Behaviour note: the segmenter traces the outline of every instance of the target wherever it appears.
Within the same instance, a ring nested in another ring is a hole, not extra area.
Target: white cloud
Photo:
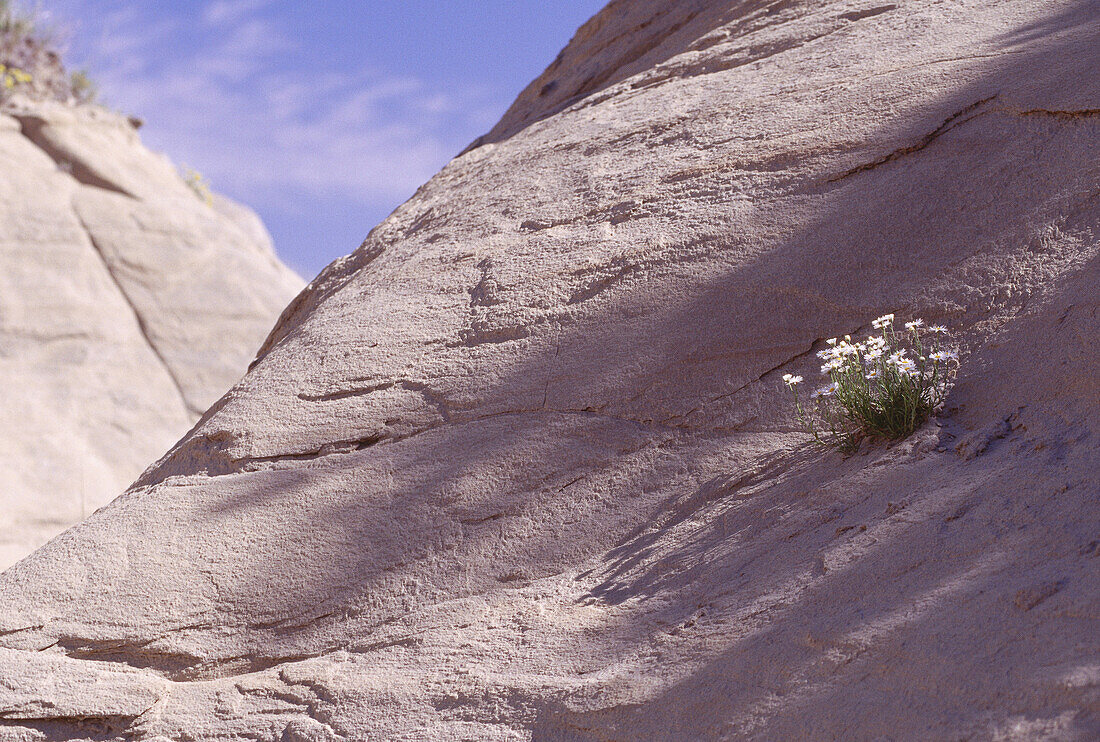
[[[216,187],[255,205],[292,209],[297,196],[336,198],[357,203],[397,205],[467,143],[452,132],[489,127],[496,112],[486,90],[441,90],[413,77],[372,72],[306,71],[285,63],[294,56],[295,42],[283,35],[268,17],[269,0],[215,0],[205,5],[201,28],[176,22],[154,21],[123,0],[58,0],[71,17],[95,24],[94,34],[86,27],[76,29],[83,53],[109,104],[146,118],[145,141],[204,173]]]
[[[203,13],[203,22],[211,26],[224,26],[232,24],[243,18],[263,9],[271,4],[271,0],[215,0],[208,3]]]

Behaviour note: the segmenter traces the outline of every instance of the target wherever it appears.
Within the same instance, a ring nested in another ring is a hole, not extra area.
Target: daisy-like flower
[[[892,325],[894,320],[894,313],[886,314],[874,320],[872,323],[873,328],[878,329],[883,329]]]
[[[789,387],[792,388],[798,384],[803,382],[803,378],[804,377],[790,374],[785,374],[782,378],[783,382]]]
[[[948,348],[952,336],[943,325],[928,325],[921,317],[897,320],[891,312],[876,318],[872,323],[875,329],[856,340],[849,335],[828,338],[816,354],[820,360],[823,386],[806,390],[815,414],[807,417],[802,395],[795,387],[802,377],[785,376],[784,381],[794,390],[798,415],[804,429],[820,444],[843,447],[852,441],[853,431],[894,440],[910,434],[942,405],[958,365],[959,351]],[[819,419],[828,424],[823,432],[818,426]]]

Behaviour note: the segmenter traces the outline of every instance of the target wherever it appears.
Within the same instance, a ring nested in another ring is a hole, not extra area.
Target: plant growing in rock
[[[792,390],[799,421],[818,443],[849,451],[864,437],[903,438],[919,428],[943,402],[949,382],[958,369],[958,354],[946,346],[947,330],[942,326],[927,326],[920,318],[904,324],[904,331],[896,331],[893,313],[873,320],[872,327],[882,334],[868,336],[864,342],[852,342],[851,337],[829,339],[827,348],[817,354],[822,361],[821,372],[830,382],[810,394],[812,406],[808,409],[803,406],[797,388],[803,377],[785,374],[782,381]]]
[[[33,78],[30,74],[16,67],[10,67],[0,62],[0,83],[4,90],[11,90],[21,85],[25,85],[32,82]]]
[[[66,70],[61,57],[57,32],[41,22],[40,14],[10,0],[0,0],[0,103],[17,93],[32,99],[48,99],[73,104],[94,103],[96,87],[84,72],[77,72],[70,75]]]
[[[85,104],[92,103],[97,100],[99,91],[96,83],[90,79],[86,71],[82,70],[78,70],[71,73],[70,78],[70,86],[73,97],[76,103]]]
[[[0,0],[0,96],[6,96],[17,89],[24,90],[29,88],[34,80],[34,76],[31,71],[35,68],[36,56],[39,46],[45,46],[47,42],[38,28],[33,15],[17,8],[8,0]]]
[[[36,35],[36,24],[33,15],[16,8],[11,0],[0,0],[0,35],[7,35],[24,38]]]
[[[209,206],[213,206],[213,193],[207,181],[201,173],[185,165],[183,178],[188,187],[194,192],[197,197]]]

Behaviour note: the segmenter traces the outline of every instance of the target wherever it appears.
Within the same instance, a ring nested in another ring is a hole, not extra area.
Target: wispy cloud
[[[223,26],[233,24],[271,4],[271,0],[216,0],[207,4],[202,14],[203,22],[211,26]]]
[[[94,28],[75,28],[80,55],[86,59],[110,104],[147,118],[146,141],[205,173],[216,186],[254,204],[293,209],[296,197],[335,197],[348,202],[396,204],[436,171],[465,143],[451,132],[488,129],[497,110],[485,89],[440,90],[414,77],[371,71],[303,71],[283,63],[299,43],[285,34],[270,16],[271,0],[213,0],[204,4],[200,27],[149,17],[137,6],[118,0],[61,0],[56,4],[71,18],[93,19]]]

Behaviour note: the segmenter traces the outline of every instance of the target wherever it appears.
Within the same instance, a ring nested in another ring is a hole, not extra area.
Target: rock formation
[[[239,378],[283,306],[300,287],[300,280],[277,260],[261,222],[252,212],[222,197],[199,198],[166,159],[143,148],[131,121],[96,106],[76,106],[15,96],[0,109],[0,337],[0,461],[0,570],[113,498],[195,422],[200,414]]]
[[[1100,4],[1092,0],[949,2],[617,0],[591,20],[500,121],[369,235],[360,249],[326,269],[284,312],[249,373],[121,497],[0,576],[0,727],[13,739],[333,740],[1094,739],[1100,736],[1100,400],[1097,285],[1100,280]],[[864,331],[885,310],[947,324],[961,341],[962,370],[942,416],[897,445],[867,444],[854,457],[813,447],[795,424],[782,374],[814,374],[825,337]]]

